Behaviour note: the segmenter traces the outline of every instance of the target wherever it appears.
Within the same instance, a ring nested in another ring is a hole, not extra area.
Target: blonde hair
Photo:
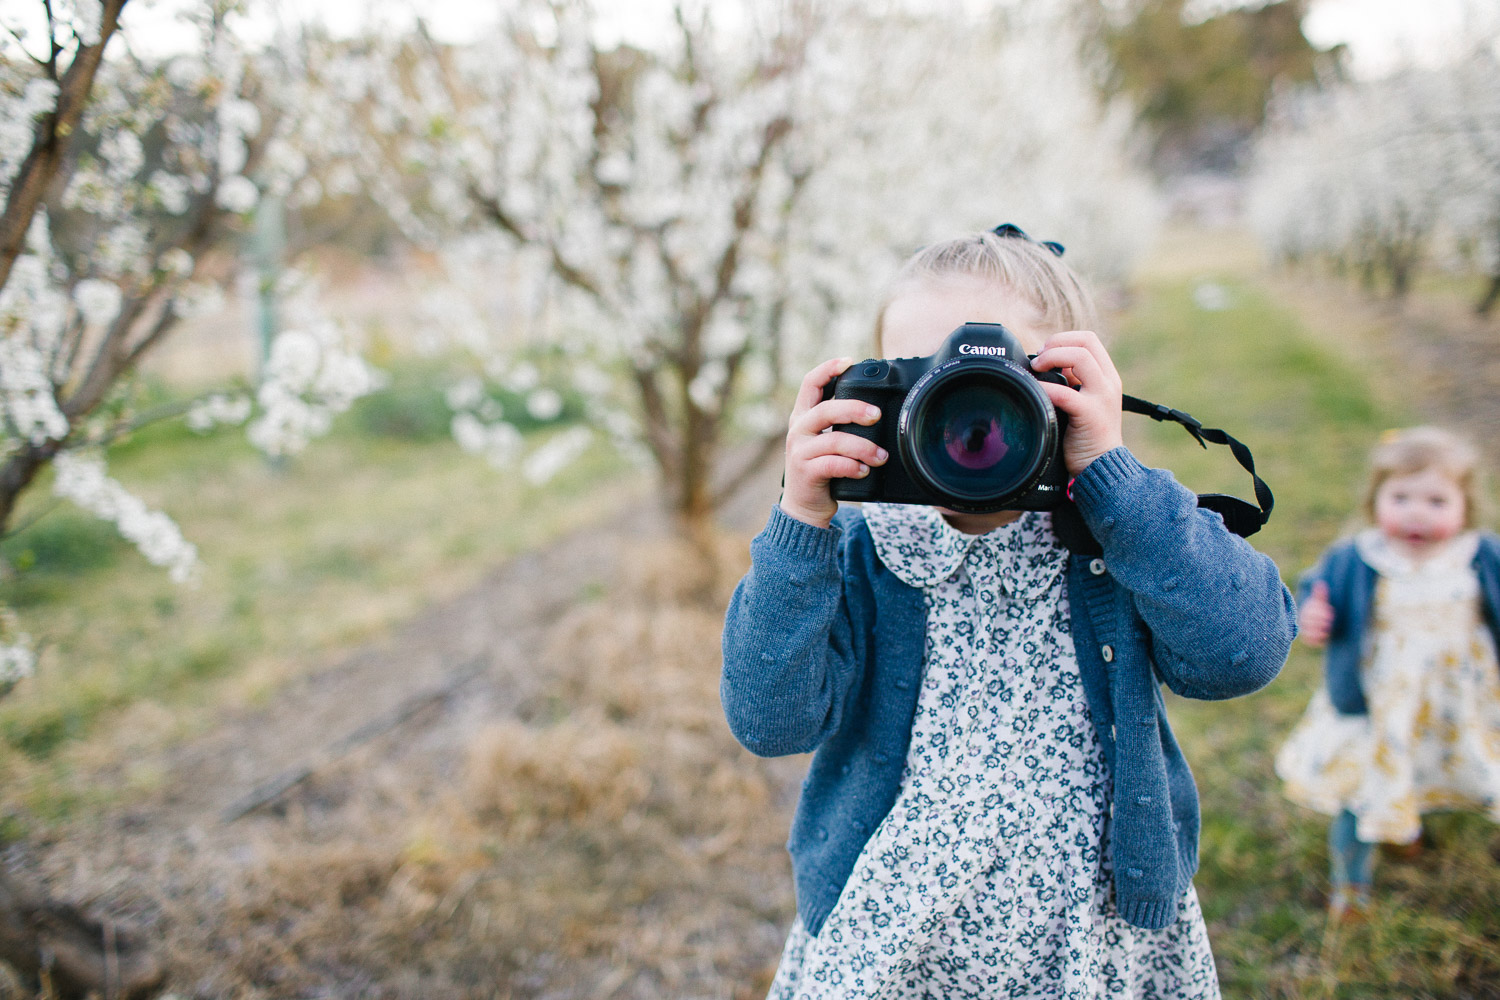
[[[882,350],[884,317],[889,305],[904,286],[917,281],[937,278],[968,277],[1006,288],[1035,308],[1041,325],[1056,331],[1094,329],[1098,324],[1093,298],[1077,274],[1050,248],[1023,236],[1004,236],[988,231],[950,239],[924,247],[907,260],[893,280],[876,316],[874,338],[877,354]]]
[[[1434,426],[1420,426],[1386,431],[1371,453],[1370,472],[1361,507],[1364,517],[1374,522],[1376,494],[1388,479],[1435,470],[1449,477],[1460,489],[1465,501],[1465,528],[1474,528],[1480,519],[1483,490],[1479,451],[1468,439],[1452,431]]]

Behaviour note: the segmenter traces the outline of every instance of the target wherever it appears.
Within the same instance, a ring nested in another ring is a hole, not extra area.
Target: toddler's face
[[[1018,337],[1028,354],[1036,354],[1052,331],[1040,327],[1036,308],[1003,287],[967,275],[937,278],[926,278],[908,283],[887,304],[882,323],[882,354],[888,358],[924,357],[932,354],[956,328],[968,322],[1001,323]]]
[[[1415,473],[1386,479],[1377,490],[1374,499],[1374,510],[1377,527],[1385,536],[1415,558],[1424,557],[1463,530],[1466,514],[1466,501],[1460,485],[1441,470],[1433,468]]]

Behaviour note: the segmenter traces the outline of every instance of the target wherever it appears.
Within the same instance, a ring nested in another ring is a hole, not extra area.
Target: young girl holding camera
[[[806,375],[789,422],[784,489],[726,614],[722,697],[731,728],[747,749],[764,756],[814,752],[790,835],[798,911],[771,992],[771,997],[1217,997],[1219,986],[1195,890],[1199,812],[1195,784],[1168,726],[1159,685],[1194,698],[1228,698],[1254,691],[1277,675],[1294,633],[1294,605],[1275,568],[1164,471],[1145,468],[1121,443],[1122,382],[1097,335],[1087,294],[1056,248],[1006,226],[923,249],[900,272],[877,321],[877,350],[888,358],[930,356],[954,329],[968,322],[1004,323],[1035,356],[1033,370],[1062,372],[1069,385],[1039,384],[1067,421],[1062,453],[1070,477],[1068,510],[974,514],[910,504],[870,503],[840,510],[828,487],[834,477],[862,477],[893,458],[869,440],[833,427],[896,419],[861,400],[821,397],[849,359],[826,362]]]
[[[1326,649],[1325,681],[1276,759],[1291,800],[1334,817],[1328,834],[1333,885],[1329,914],[1336,920],[1362,915],[1369,905],[1374,842],[1416,846],[1422,833],[1421,814],[1442,809],[1479,808],[1500,822],[1500,668],[1495,657],[1500,625],[1500,538],[1475,530],[1478,454],[1472,445],[1444,429],[1423,427],[1388,433],[1373,452],[1363,512],[1374,525],[1333,546],[1303,579],[1300,616],[1303,641]]]

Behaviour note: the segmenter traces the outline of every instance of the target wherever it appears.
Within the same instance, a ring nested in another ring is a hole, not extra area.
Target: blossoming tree
[[[1014,220],[1076,245],[1078,257],[1106,278],[1120,273],[1150,231],[1152,201],[1128,157],[1129,115],[1099,104],[1060,4],[1004,4],[981,18],[941,4],[924,13],[837,2],[677,3],[671,22],[635,45],[609,39],[587,3],[517,0],[494,33],[461,47],[401,38],[372,40],[331,73],[367,125],[356,157],[381,200],[414,238],[453,250],[459,237],[493,257],[520,261],[549,292],[555,321],[541,333],[567,360],[561,368],[588,401],[598,430],[650,454],[683,525],[695,531],[781,442],[786,387],[820,356],[864,353],[879,289],[906,251],[952,231]],[[478,451],[514,445],[502,413],[486,421],[471,409],[460,412],[454,429]],[[516,348],[497,330],[475,353],[484,371],[504,377]],[[460,304],[477,289],[472,249],[448,299]],[[732,469],[722,460],[731,440],[749,441]]]
[[[115,525],[146,557],[181,582],[194,577],[198,553],[165,512],[152,510],[107,473],[104,447],[152,417],[139,411],[128,378],[217,288],[200,273],[204,256],[233,242],[264,194],[287,194],[308,163],[290,139],[306,127],[297,114],[296,44],[251,51],[231,27],[238,3],[215,0],[185,10],[198,35],[198,47],[153,60],[123,49],[125,0],[38,0],[27,17],[15,4],[3,17],[11,39],[0,48],[0,490],[0,535],[11,527],[18,500],[50,465],[56,494]],[[327,427],[331,415],[374,386],[377,376],[350,348],[342,332],[304,295],[288,298],[285,327],[270,346],[253,400],[226,392],[211,393],[191,407],[192,424],[251,420],[250,439],[271,455],[294,451]],[[34,973],[45,954],[53,954],[52,982],[62,995],[133,994],[161,977],[160,962],[138,942],[120,937],[108,964],[94,952],[105,939],[87,917],[53,903],[33,899],[0,871],[0,957],[24,973]],[[9,613],[0,607],[0,694],[32,668],[34,654]]]
[[[1347,83],[1322,91],[1285,95],[1258,150],[1250,203],[1252,219],[1267,245],[1286,260],[1325,259],[1356,272],[1369,289],[1383,281],[1396,299],[1403,297],[1422,261],[1438,257],[1477,263],[1489,282],[1476,308],[1484,315],[1500,300],[1500,63],[1492,42],[1500,33],[1500,20],[1487,35],[1445,65],[1428,69],[1409,68],[1379,80]]]
[[[155,61],[104,52],[119,34],[123,0],[37,4],[36,27],[0,55],[0,192],[5,198],[0,224],[0,534],[10,527],[18,500],[48,465],[55,469],[54,492],[114,524],[146,557],[182,582],[193,577],[198,553],[166,513],[151,509],[107,474],[103,448],[143,420],[125,379],[218,289],[199,274],[206,253],[231,244],[264,192],[287,190],[306,161],[284,139],[295,119],[279,110],[297,76],[272,61],[287,59],[295,47],[252,54],[230,28],[236,5],[222,0],[189,10],[200,39],[198,48]],[[250,439],[271,454],[290,452],[327,427],[328,417],[374,385],[374,373],[348,349],[345,336],[304,296],[289,303],[289,325],[273,343],[258,391]],[[250,418],[251,402],[220,391],[193,408],[194,421]],[[0,680],[11,681],[30,667],[30,653],[16,635],[0,636]]]

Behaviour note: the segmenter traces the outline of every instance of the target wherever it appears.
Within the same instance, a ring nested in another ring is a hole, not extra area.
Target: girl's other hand
[[[1334,610],[1328,599],[1328,584],[1320,579],[1314,583],[1308,597],[1301,605],[1298,615],[1299,637],[1311,647],[1320,648],[1325,645],[1331,633],[1334,617]]]
[[[1031,363],[1034,371],[1058,370],[1073,388],[1049,382],[1039,383],[1057,409],[1069,415],[1069,423],[1063,442],[1063,456],[1070,475],[1077,476],[1095,459],[1122,444],[1122,381],[1108,353],[1095,333],[1087,331],[1069,331],[1051,335]]]
[[[828,527],[839,505],[830,495],[829,483],[832,478],[862,478],[868,475],[870,466],[884,465],[889,455],[875,443],[852,434],[829,430],[836,424],[874,425],[881,416],[876,406],[856,399],[822,400],[824,386],[854,362],[850,357],[830,360],[812,369],[803,379],[790,419],[786,445],[785,477],[780,505],[785,514],[817,527]]]

